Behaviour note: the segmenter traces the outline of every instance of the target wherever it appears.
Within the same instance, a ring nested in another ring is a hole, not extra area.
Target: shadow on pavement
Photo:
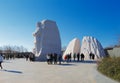
[[[22,72],[21,71],[11,70],[7,70],[5,69],[2,71],[14,73],[22,74]]]
[[[96,61],[86,60],[84,61],[79,61],[82,63],[87,63],[94,64],[98,62]]]
[[[3,61],[3,63],[13,63],[10,61]]]
[[[72,61],[68,63],[84,63],[95,64],[98,62],[94,60],[85,60],[83,61]]]
[[[65,63],[63,63],[58,65],[62,66],[77,66],[75,64]]]

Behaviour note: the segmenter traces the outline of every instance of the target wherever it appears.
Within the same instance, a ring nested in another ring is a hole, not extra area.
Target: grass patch
[[[120,57],[109,57],[102,59],[102,60],[98,65],[98,71],[99,71],[105,75],[111,78],[120,82]]]

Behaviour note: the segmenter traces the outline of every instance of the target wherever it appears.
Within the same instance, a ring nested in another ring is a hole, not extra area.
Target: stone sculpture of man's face
[[[36,33],[41,33],[42,26],[41,22],[39,22],[36,24],[37,30],[36,28]]]

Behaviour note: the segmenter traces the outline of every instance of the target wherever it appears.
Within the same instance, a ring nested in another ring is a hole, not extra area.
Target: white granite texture
[[[70,41],[64,53],[63,54],[63,58],[62,56],[63,60],[65,56],[66,55],[71,53],[72,58],[75,52],[76,54],[79,53],[80,53],[80,40],[78,38],[74,38],[72,41]]]
[[[37,60],[44,61],[46,60],[46,55],[52,53],[56,53],[60,55],[61,53],[61,41],[59,32],[56,22],[49,20],[44,20],[42,21],[37,23],[37,28],[35,32],[34,31],[33,35],[35,39],[34,38],[35,49],[34,47],[33,51],[37,58]]]
[[[105,56],[105,53],[103,48],[99,41],[95,38],[90,36],[85,36],[84,38],[83,36],[81,48],[81,54],[82,52],[85,56],[85,58],[88,58],[90,53],[93,53],[95,56],[95,58],[101,58]]]

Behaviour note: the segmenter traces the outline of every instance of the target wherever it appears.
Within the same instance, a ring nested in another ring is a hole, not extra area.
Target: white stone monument
[[[101,58],[105,56],[105,53],[103,48],[99,41],[95,38],[90,36],[86,36],[84,37],[83,37],[81,49],[81,54],[82,52],[85,56],[85,58],[89,58],[89,54],[92,53],[95,55],[95,58]]]
[[[58,28],[56,24],[56,22],[49,20],[44,20],[42,21],[37,23],[37,28],[35,32],[34,31],[33,35],[35,39],[34,38],[35,49],[34,47],[33,51],[37,58],[36,59],[40,61],[45,61],[46,59],[46,55],[52,53],[56,53],[60,55],[61,53],[61,41],[59,32]]]
[[[75,52],[76,54],[80,53],[80,40],[77,38],[75,38],[71,41],[70,41],[64,53],[63,54],[63,58],[62,56],[63,60],[66,55],[71,53],[72,56],[72,58]]]

